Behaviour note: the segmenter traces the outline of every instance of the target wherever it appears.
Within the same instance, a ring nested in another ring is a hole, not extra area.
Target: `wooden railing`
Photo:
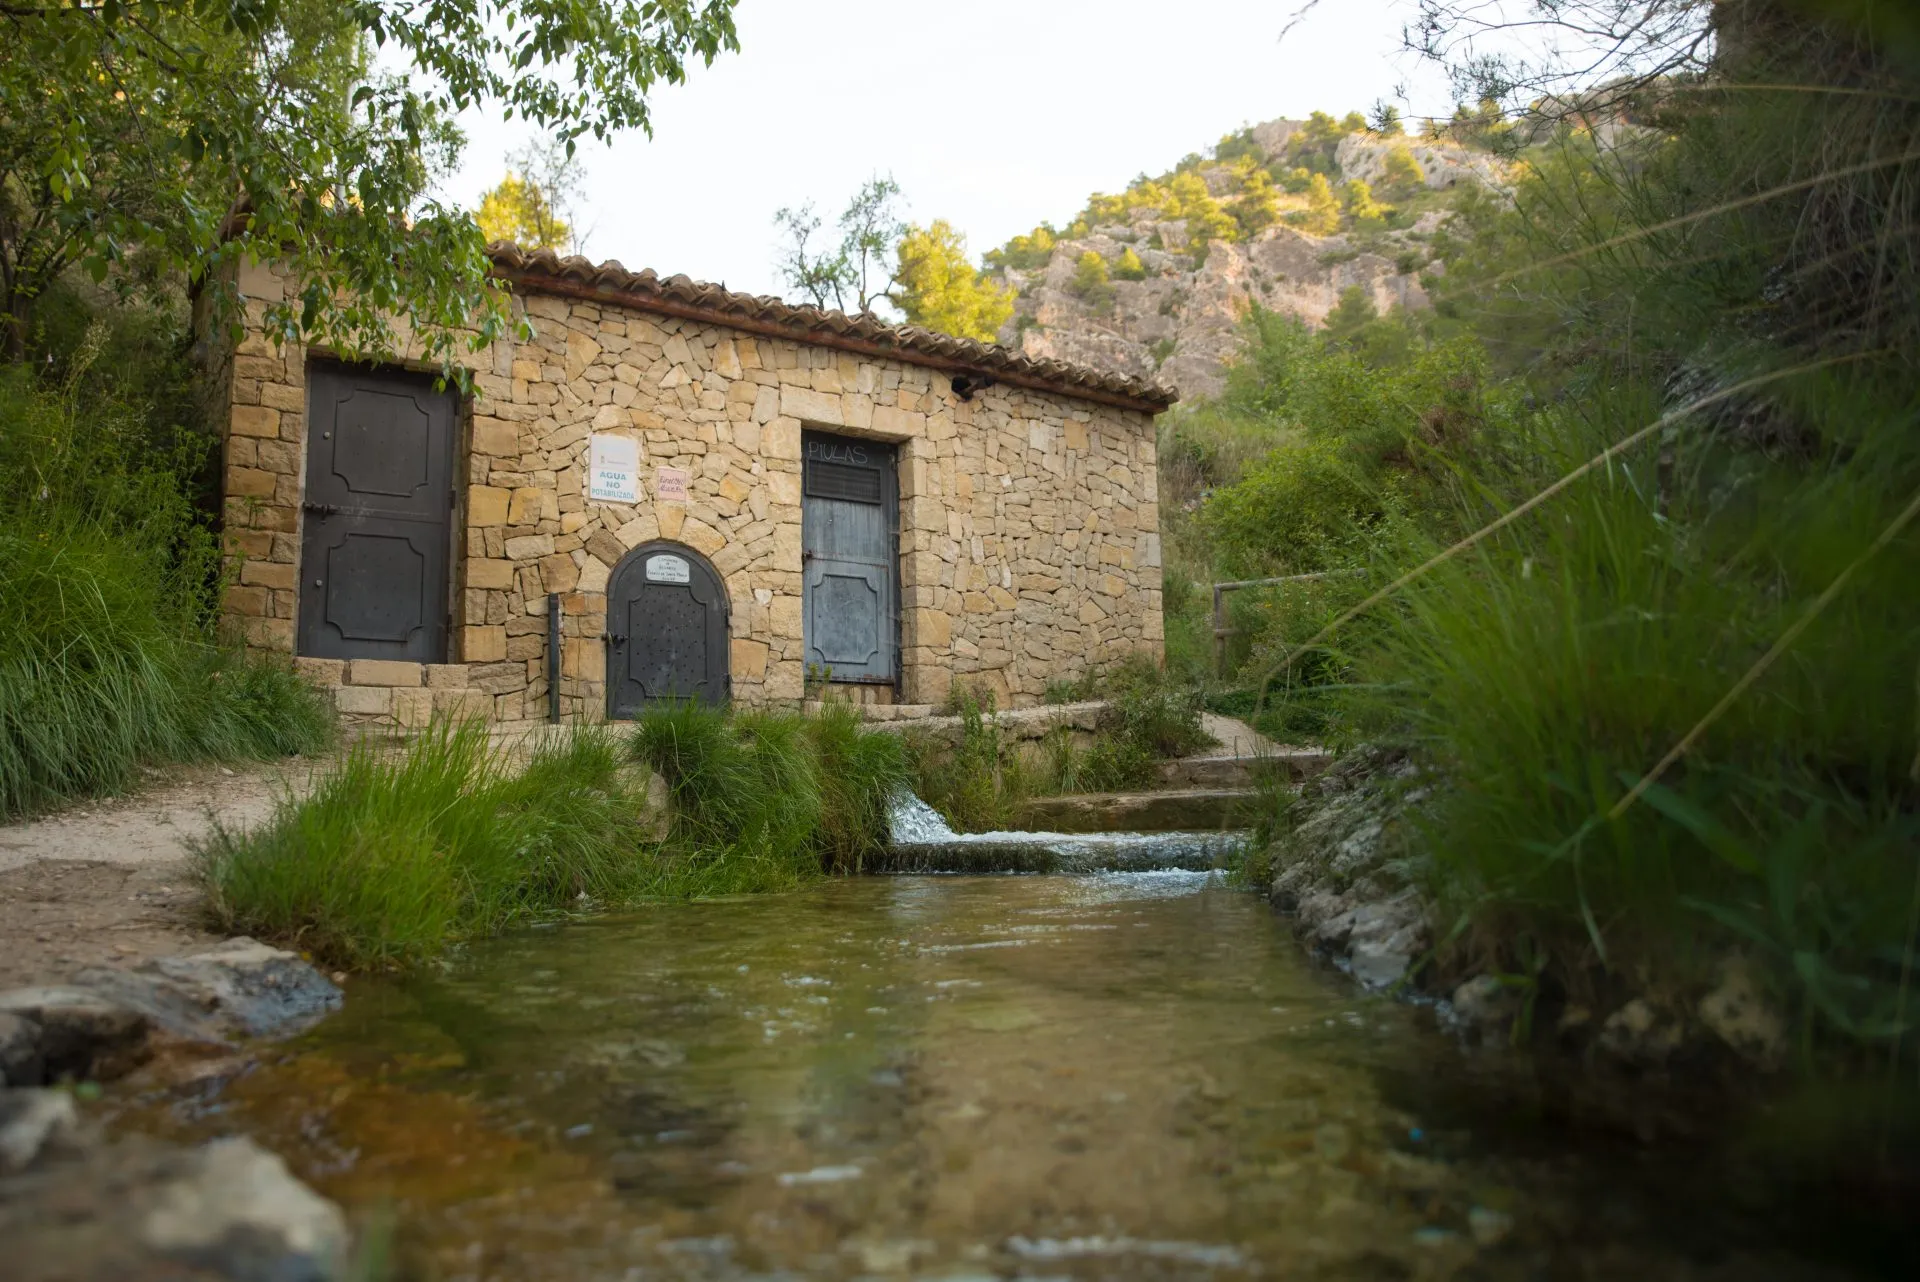
[[[1269,578],[1217,582],[1212,585],[1213,629],[1216,667],[1216,674],[1223,679],[1227,676],[1227,640],[1236,630],[1229,627],[1226,603],[1226,594],[1233,591],[1348,575],[1363,575],[1366,571],[1357,569],[1309,573]]]

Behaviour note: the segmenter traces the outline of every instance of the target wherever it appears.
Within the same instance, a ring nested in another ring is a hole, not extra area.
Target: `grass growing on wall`
[[[340,967],[402,965],[435,955],[453,943],[568,911],[612,908],[648,899],[781,891],[835,871],[853,871],[887,840],[886,801],[906,777],[899,741],[864,729],[851,709],[832,706],[817,716],[680,705],[650,710],[631,731],[587,726],[537,741],[523,766],[490,744],[485,724],[436,722],[406,747],[376,740],[360,743],[306,799],[285,799],[265,825],[248,833],[219,830],[196,852],[210,919],[217,928],[286,942]],[[642,762],[665,779],[669,814],[648,814]]]
[[[121,791],[145,764],[266,758],[322,747],[334,728],[329,707],[286,664],[246,657],[214,644],[210,630],[219,588],[215,539],[192,499],[192,480],[206,445],[181,428],[156,426],[154,406],[120,399],[108,378],[89,373],[106,340],[96,328],[60,383],[47,384],[26,368],[0,369],[0,620],[0,816],[33,813],[73,798]]]

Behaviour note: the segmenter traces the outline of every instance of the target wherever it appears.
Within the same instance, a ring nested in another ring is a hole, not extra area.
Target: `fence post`
[[[1227,675],[1227,649],[1228,621],[1226,609],[1226,584],[1216,583],[1212,586],[1214,643],[1217,678],[1224,680]]]
[[[551,723],[558,724],[561,719],[560,675],[561,671],[561,623],[562,611],[560,593],[549,593],[547,605],[547,642],[548,718]]]

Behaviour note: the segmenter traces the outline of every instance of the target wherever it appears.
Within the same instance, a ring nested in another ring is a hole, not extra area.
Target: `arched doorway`
[[[622,559],[609,580],[607,600],[607,686],[609,718],[624,719],[638,715],[648,704],[661,701],[693,699],[716,705],[726,702],[730,692],[728,602],[723,582],[711,564],[695,550],[679,543],[656,541],[637,546]]]

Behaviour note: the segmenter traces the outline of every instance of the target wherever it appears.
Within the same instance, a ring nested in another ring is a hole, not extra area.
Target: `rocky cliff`
[[[1031,355],[1065,359],[1170,382],[1188,399],[1219,392],[1223,367],[1238,347],[1238,325],[1253,303],[1320,325],[1354,286],[1380,311],[1428,306],[1422,275],[1445,270],[1432,254],[1433,234],[1447,221],[1462,185],[1504,189],[1505,169],[1491,154],[1450,141],[1370,133],[1355,116],[1339,122],[1318,113],[1311,121],[1275,120],[1226,137],[1206,156],[1190,156],[1168,175],[1138,179],[1121,196],[1096,196],[1066,230],[1040,227],[987,258],[1017,294],[1015,315],[998,337]]]

